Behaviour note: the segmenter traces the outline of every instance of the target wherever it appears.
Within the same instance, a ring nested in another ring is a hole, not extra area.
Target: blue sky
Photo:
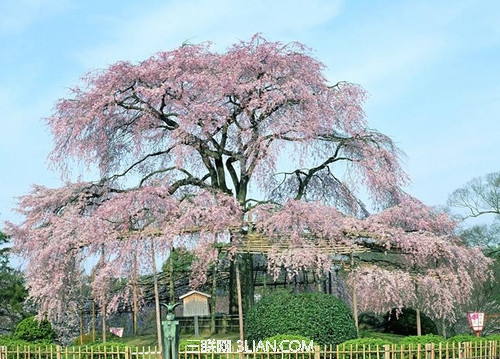
[[[28,192],[32,183],[55,187],[60,184],[58,174],[47,169],[46,157],[51,149],[51,139],[42,119],[49,116],[55,103],[87,71],[105,67],[119,60],[140,61],[161,50],[171,50],[186,41],[193,43],[213,40],[215,49],[223,50],[236,41],[248,39],[259,31],[269,40],[300,41],[314,49],[314,55],[327,66],[327,76],[332,83],[344,80],[360,84],[371,94],[365,106],[370,126],[392,137],[407,156],[404,165],[413,182],[406,190],[429,205],[443,205],[451,192],[474,177],[499,170],[500,141],[500,1],[404,1],[266,0],[205,0],[80,1],[74,0],[0,0],[0,107],[2,111],[0,122],[0,222],[20,219],[11,211],[17,197]]]

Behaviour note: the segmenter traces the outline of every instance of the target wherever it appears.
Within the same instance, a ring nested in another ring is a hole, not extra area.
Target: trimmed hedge
[[[461,335],[457,335],[448,339],[449,344],[450,343],[454,343],[473,342],[477,342],[491,340],[498,340],[500,339],[498,335],[494,335],[486,337],[476,337],[475,335],[463,334]]]
[[[400,340],[398,344],[406,346],[412,344],[410,345],[416,346],[419,344],[424,345],[430,343],[438,344],[441,343],[445,343],[447,340],[443,337],[438,335],[432,334],[426,334],[428,335],[416,336],[409,336],[404,338]]]
[[[493,340],[500,341],[500,334],[493,334],[489,335],[485,337],[480,337],[485,340],[488,340],[495,341]]]
[[[56,333],[53,329],[49,321],[43,320],[40,322],[33,316],[24,319],[18,323],[14,331],[13,336],[14,339],[24,340],[31,343],[48,344],[52,343],[56,338]]]
[[[341,343],[342,348],[347,348],[354,347],[352,348],[367,346],[373,347],[393,344],[392,340],[387,339],[377,338],[360,338],[356,339],[352,339]]]
[[[40,340],[36,340],[38,341],[31,342],[24,340],[15,338],[11,335],[4,335],[0,336],[0,346],[5,346],[10,350],[20,347],[20,348],[29,347],[30,349],[37,348],[41,346],[51,346],[56,347],[56,345],[46,341]]]
[[[320,293],[302,293],[276,292],[265,296],[246,313],[245,332],[248,340],[259,341],[279,334],[298,335],[309,338],[319,345],[337,344],[357,337],[354,321],[349,307],[339,299],[331,295]]]

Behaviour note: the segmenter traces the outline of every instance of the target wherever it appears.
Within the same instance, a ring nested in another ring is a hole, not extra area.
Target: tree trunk
[[[264,294],[268,293],[267,292],[267,272],[265,268],[263,271],[263,286],[262,284],[263,289],[262,289]]]
[[[106,306],[107,296],[102,300],[102,306],[101,310],[102,314],[102,324],[101,322],[102,328],[102,342],[106,344],[106,310],[107,310]],[[105,261],[105,250],[103,246],[101,249],[101,256],[100,260],[103,265]]]
[[[156,260],[155,256],[156,256],[154,244],[154,240],[151,238],[151,244],[152,264],[152,268],[154,284],[155,305],[156,317],[156,323],[157,335],[158,347],[161,352],[162,350],[162,345],[161,324],[161,318],[159,292],[158,286],[158,282],[156,266]]]
[[[175,288],[174,267],[174,257],[173,253],[175,249],[172,247],[170,254],[169,267],[169,300],[170,304],[174,304],[175,302]]]
[[[216,294],[217,286],[217,266],[215,263],[214,265],[212,277],[211,300],[211,304],[210,302],[211,310],[211,315],[210,330],[211,334],[215,334],[216,332],[216,298],[217,292]]]
[[[240,274],[242,294],[243,306],[244,313],[253,305],[254,301],[254,288],[253,265],[253,254],[242,254],[239,268],[240,270]]]
[[[106,307],[107,306],[103,305],[102,312],[102,342],[105,343],[106,343]]]
[[[237,296],[238,307],[239,329],[239,337],[242,342],[244,339],[243,315],[243,313],[242,292],[239,267],[237,264],[235,267],[236,284]]]
[[[79,341],[80,345],[83,345],[84,329],[84,316],[83,307],[80,311],[79,325],[80,336],[80,340]]]
[[[353,315],[354,317],[357,334],[359,337],[359,329],[358,312],[357,293],[357,291],[356,284],[354,284],[352,295]],[[351,268],[354,268],[355,264],[354,256],[351,253]],[[329,272],[330,276],[330,281],[331,279],[331,272]]]
[[[324,293],[324,284],[322,279],[319,275],[315,274],[312,275],[314,276],[317,288],[317,291],[321,293]]]
[[[135,335],[137,334],[138,320],[138,293],[137,272],[137,267],[138,265],[137,260],[137,256],[138,255],[134,254],[133,280],[132,284],[133,292],[133,309],[132,307],[133,313],[133,334]]]
[[[254,300],[254,291],[253,268],[253,254],[244,253],[237,256],[230,264],[229,287],[229,306],[230,314],[236,314],[238,313],[237,284],[237,280],[239,280],[242,299],[242,303],[243,313],[247,311],[253,304]],[[236,279],[236,270],[238,270],[240,278]]]
[[[228,290],[229,302],[229,314],[233,315],[238,313],[238,305],[236,285],[237,284],[236,277],[236,259],[232,259],[234,260],[230,262],[229,269],[229,286]]]
[[[417,336],[421,336],[422,334],[421,325],[421,321],[420,310],[418,309],[416,309],[416,320],[417,332]]]
[[[359,337],[359,329],[358,310],[357,295],[356,291],[356,287],[353,288],[352,297],[353,313],[357,334]]]
[[[80,337],[79,341],[80,345],[83,345],[84,327],[84,304],[83,293],[83,289],[84,288],[80,287],[80,292],[79,305],[80,309],[79,314],[79,327]]]
[[[96,321],[95,304],[93,297],[92,299],[92,325],[92,342],[95,342],[96,338]]]

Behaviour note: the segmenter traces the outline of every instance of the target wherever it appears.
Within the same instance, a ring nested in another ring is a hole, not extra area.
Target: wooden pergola
[[[237,246],[236,253],[245,254],[266,254],[272,249],[286,250],[291,248],[291,244],[287,240],[287,235],[282,235],[270,237],[260,233],[249,233],[242,234],[239,242]],[[328,243],[319,243],[314,241],[315,236],[306,236],[311,238],[310,244],[314,247],[322,252],[333,256],[340,255],[349,256],[350,260],[349,264],[353,267],[353,254],[368,252],[368,248],[356,244]],[[244,340],[244,332],[241,285],[238,265],[235,266],[236,274],[236,279],[238,307],[239,324],[240,340]],[[357,307],[356,290],[353,293],[353,314],[355,321],[356,330],[358,330],[358,318]]]
[[[275,236],[271,238],[262,234],[256,233],[244,234],[237,246],[237,253],[260,254],[266,254],[272,249],[278,248],[280,250],[286,250],[291,248],[291,244],[286,240],[286,236],[283,235],[279,236]],[[357,253],[367,252],[368,248],[355,244],[350,244],[334,243],[322,244],[314,243],[314,237],[311,236],[311,243],[314,248],[318,249],[324,253],[331,255],[351,255]]]
[[[288,240],[289,236],[285,234],[275,235],[271,237],[259,232],[241,233],[241,228],[236,228],[228,228],[239,240],[236,246],[236,253],[241,254],[265,254],[270,253],[271,249],[286,250],[291,248],[291,244]],[[354,243],[350,244],[344,243],[323,243],[316,241],[317,237],[309,234],[305,234],[302,236],[311,240],[308,242],[309,248],[314,247],[322,252],[332,256],[349,256],[351,260],[348,264],[353,265],[353,254],[369,252],[369,249],[360,245]],[[238,266],[236,264],[235,268],[237,292],[240,339],[244,341],[243,322],[242,297],[240,275]],[[375,237],[369,233],[345,233],[346,238]],[[356,327],[358,329],[357,306],[356,294],[354,290],[353,297],[353,311]],[[162,234],[162,230],[154,229],[142,233],[154,237]],[[191,234],[199,232],[199,228],[190,228],[183,231],[178,235]],[[159,308],[157,308],[157,317],[159,314]],[[156,322],[160,322],[159,316]]]

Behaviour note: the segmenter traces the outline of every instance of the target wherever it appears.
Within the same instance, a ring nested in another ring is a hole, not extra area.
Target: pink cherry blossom
[[[16,209],[25,217],[21,224],[6,224],[18,254],[26,260],[26,278],[31,298],[49,318],[60,318],[75,302],[85,274],[90,275],[94,299],[110,312],[130,297],[130,282],[135,273],[151,272],[152,248],[164,259],[174,247],[187,247],[198,256],[193,266],[192,286],[203,283],[210,265],[217,262],[222,247],[232,260],[253,237],[269,240],[268,271],[276,276],[283,268],[292,276],[303,270],[314,270],[320,277],[340,262],[336,253],[360,253],[364,250],[399,253],[399,259],[392,266],[360,265],[349,274],[348,284],[356,290],[362,308],[382,311],[415,304],[435,317],[453,318],[453,310],[467,299],[475,283],[484,280],[489,262],[479,250],[466,247],[454,235],[455,222],[403,194],[402,188],[410,181],[399,163],[403,155],[390,138],[370,128],[362,108],[367,95],[360,86],[343,81],[332,86],[324,76],[324,64],[312,57],[308,48],[299,43],[268,42],[260,34],[236,44],[223,53],[212,52],[210,44],[185,45],[171,51],[161,52],[139,63],[121,62],[85,75],[66,98],[59,100],[47,122],[55,143],[48,161],[69,182],[56,190],[35,185],[30,193],[20,198]],[[99,173],[98,182],[71,182],[71,168],[75,162]],[[124,291],[110,295],[109,286],[117,277],[126,283]],[[365,204],[359,198],[368,195],[373,203]],[[380,211],[370,216],[370,206]]]

